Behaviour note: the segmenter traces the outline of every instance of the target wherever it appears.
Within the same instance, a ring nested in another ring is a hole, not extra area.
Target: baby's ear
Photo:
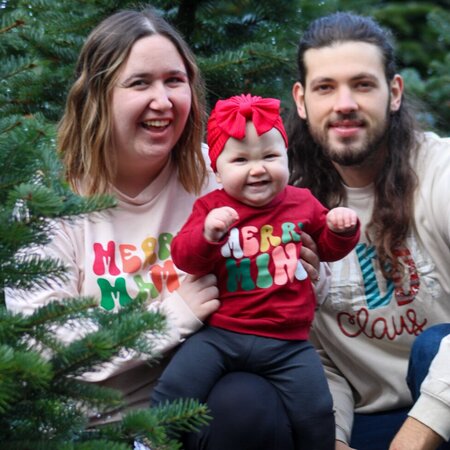
[[[218,172],[216,170],[215,174],[216,180],[219,184],[222,184],[221,178]]]

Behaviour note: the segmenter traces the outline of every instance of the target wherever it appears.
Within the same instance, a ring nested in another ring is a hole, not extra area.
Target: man
[[[336,449],[382,450],[387,448],[409,411],[409,416],[391,445],[391,450],[433,449],[450,438],[450,354],[448,345],[443,345],[424,385],[422,394],[415,405],[406,380],[408,361],[414,339],[421,334],[428,359],[419,354],[411,366],[409,383],[419,387],[443,337],[450,333],[450,140],[419,131],[405,98],[403,80],[396,71],[394,53],[389,34],[371,19],[347,13],[336,13],[313,22],[300,41],[298,53],[299,81],[292,87],[296,108],[288,122],[292,183],[309,188],[328,208],[341,204],[355,209],[362,223],[361,238],[355,250],[343,260],[331,264],[332,276],[330,291],[317,313],[313,328],[313,339],[321,355],[335,403],[337,431]]]

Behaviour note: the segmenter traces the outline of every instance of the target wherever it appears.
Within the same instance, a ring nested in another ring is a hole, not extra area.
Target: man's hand
[[[411,417],[408,417],[394,438],[388,450],[434,450],[444,442],[443,438],[431,429],[418,420]]]
[[[320,262],[318,254],[317,247],[313,239],[306,233],[302,231],[301,236],[302,242],[303,244],[300,251],[300,260],[303,266],[309,277],[313,282],[318,281],[319,277],[320,266]]]

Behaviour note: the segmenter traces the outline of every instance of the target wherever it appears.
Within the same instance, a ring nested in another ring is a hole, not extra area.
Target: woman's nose
[[[163,83],[159,83],[152,87],[154,88],[151,91],[151,98],[149,104],[149,108],[156,110],[167,110],[172,108],[172,103],[166,88]]]

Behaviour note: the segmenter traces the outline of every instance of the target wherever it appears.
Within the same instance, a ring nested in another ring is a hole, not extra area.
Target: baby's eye
[[[232,162],[237,163],[244,163],[248,160],[246,158],[242,157],[237,157],[233,159]]]

